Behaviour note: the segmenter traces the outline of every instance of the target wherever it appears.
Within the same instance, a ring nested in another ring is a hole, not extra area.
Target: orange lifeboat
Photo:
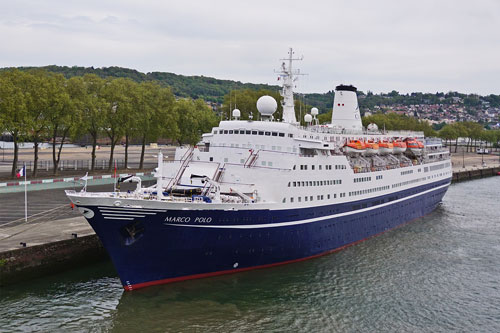
[[[393,142],[393,153],[396,154],[400,154],[405,152],[407,148],[407,144],[401,140],[399,139]]]
[[[366,155],[370,155],[368,156],[374,155],[379,153],[379,144],[371,140],[369,140],[369,141],[365,143],[366,149]]]
[[[356,155],[365,154],[366,152],[366,144],[360,140],[349,140],[344,146],[346,153],[352,155]]]
[[[385,140],[380,142],[379,143],[379,154],[382,155],[387,155],[393,153],[393,143],[392,143]]]
[[[420,156],[422,153],[423,147],[423,143],[416,140],[417,139],[411,138],[409,138],[405,140],[406,142],[406,144],[410,152],[414,154],[416,156]]]

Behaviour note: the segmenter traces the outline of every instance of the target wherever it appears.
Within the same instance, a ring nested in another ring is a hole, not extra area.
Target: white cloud
[[[248,82],[275,83],[274,70],[291,45],[305,57],[299,67],[310,75],[301,79],[300,90],[311,92],[326,92],[341,82],[354,84],[364,91],[370,90],[374,92],[396,90],[403,92],[422,91],[429,92],[454,90],[484,94],[499,93],[500,79],[500,3],[494,0],[462,1],[358,1],[350,3],[338,1],[256,1],[241,3],[233,1],[88,1],[77,3],[66,1],[18,1],[4,4],[0,16],[0,43],[4,46],[0,58],[0,67],[57,64],[101,67],[114,65],[133,68],[143,71],[165,71],[188,75],[202,75]]]

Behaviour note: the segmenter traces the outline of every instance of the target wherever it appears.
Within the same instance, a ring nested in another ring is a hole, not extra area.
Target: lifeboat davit
[[[349,140],[345,145],[345,150],[347,154],[352,155],[364,155],[366,152],[366,147],[365,143],[360,140]]]
[[[366,155],[371,156],[379,153],[379,144],[370,140],[371,141],[369,141],[365,143],[366,149]]]
[[[407,148],[407,147],[406,143],[401,140],[395,140],[393,143],[393,153],[396,154],[400,154],[405,152]]]
[[[412,138],[408,138],[407,140],[406,138],[406,144],[408,148],[408,150],[416,156],[420,156],[422,153],[424,147],[423,143]]]
[[[393,153],[393,143],[389,142],[384,140],[378,143],[379,147],[379,154],[382,155],[387,155]]]

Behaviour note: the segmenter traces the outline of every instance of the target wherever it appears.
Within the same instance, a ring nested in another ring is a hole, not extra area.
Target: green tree
[[[174,140],[176,140],[179,136],[178,119],[179,121],[178,113],[174,109],[175,99],[169,88],[161,88],[157,82],[143,82],[138,86],[137,96],[134,107],[137,111],[138,117],[135,122],[137,129],[137,134],[141,141],[141,155],[139,169],[143,168],[145,149],[146,142],[150,142],[156,140],[161,136]]]
[[[28,74],[17,70],[4,71],[0,75],[0,121],[4,130],[8,132],[12,136],[14,145],[14,154],[11,172],[11,177],[15,176],[17,169],[19,147],[19,143],[23,141],[26,135],[28,129],[29,115],[26,103],[26,87],[28,79]]]
[[[108,108],[108,104],[102,95],[104,95],[103,91],[105,86],[105,81],[96,75],[94,74],[87,74],[83,76],[84,90],[85,95],[82,104],[82,126],[91,137],[92,139],[91,170],[95,170],[95,165],[97,141],[100,134],[103,133],[105,124],[105,112]]]
[[[107,81],[103,90],[103,96],[107,103],[107,107],[104,111],[105,124],[104,131],[110,140],[111,142],[111,146],[108,167],[108,171],[112,170],[113,165],[114,151],[117,143],[125,134],[125,129],[128,122],[128,116],[131,112],[132,106],[132,100],[129,93],[133,84],[130,79],[119,78],[109,81]]]
[[[451,146],[451,140],[456,140],[458,137],[458,133],[454,127],[450,125],[446,124],[438,133],[438,136],[442,139],[444,139],[446,143],[447,142],[449,141]],[[451,152],[451,148],[450,146],[450,150]]]
[[[65,142],[70,137],[75,137],[79,134],[82,113],[86,96],[85,86],[82,77],[74,77],[68,80],[61,75],[52,77],[53,83],[56,87],[57,97],[54,104],[49,108],[46,116],[48,124],[48,132],[51,138],[52,144],[52,148],[53,174],[56,175],[60,161],[61,152]],[[57,138],[60,138],[59,147],[57,144]]]
[[[174,106],[174,110],[179,116],[179,122],[178,120],[180,135],[178,139],[179,144],[186,143],[194,145],[199,141],[202,133],[210,131],[212,127],[216,124],[216,118],[211,109],[206,105],[204,101],[200,100],[193,101],[192,99],[179,99]]]

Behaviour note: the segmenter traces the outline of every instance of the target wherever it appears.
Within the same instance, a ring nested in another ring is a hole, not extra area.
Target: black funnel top
[[[351,85],[340,85],[336,87],[336,91],[348,91],[357,92],[357,88]]]

